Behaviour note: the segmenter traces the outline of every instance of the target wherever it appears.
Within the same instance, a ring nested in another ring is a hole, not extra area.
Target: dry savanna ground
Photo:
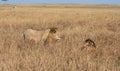
[[[56,4],[36,4],[31,5],[27,4],[27,5],[22,4],[20,5],[16,5],[18,7],[14,8],[13,7],[14,5],[0,5],[0,71],[120,71],[120,5],[93,5],[65,4],[58,5]],[[44,46],[42,43],[38,42],[37,44],[32,41],[24,41],[22,35],[23,31],[29,28],[40,30],[45,29],[52,27],[56,27],[61,29],[61,34],[62,38],[61,41],[52,44],[48,46]],[[80,50],[83,45],[84,40],[88,38],[90,38],[95,41],[96,45],[96,51],[90,54],[87,53],[86,50]]]

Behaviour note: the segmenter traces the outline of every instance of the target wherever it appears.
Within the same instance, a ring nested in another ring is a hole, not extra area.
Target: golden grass
[[[99,6],[93,5],[62,5],[45,5],[41,5],[37,4],[39,5],[16,5],[17,7],[16,9],[12,9],[12,5],[0,5],[0,58],[0,71],[119,71],[120,69],[120,27],[120,12],[119,5],[117,6],[108,5],[97,5]],[[40,43],[36,44],[33,42],[25,42],[22,37],[22,33],[25,29],[30,28],[42,30],[41,29],[49,28],[50,27],[57,27],[61,29],[62,31],[61,33],[63,38],[60,42],[52,44],[49,46],[44,46],[44,45]],[[91,54],[87,54],[85,50],[82,51],[80,50],[83,45],[84,40],[86,39],[89,38],[93,39],[96,43],[97,48],[95,53]],[[107,6],[107,8],[103,8],[106,7]]]

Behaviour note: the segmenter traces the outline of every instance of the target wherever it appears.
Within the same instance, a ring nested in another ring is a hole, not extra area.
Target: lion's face
[[[59,28],[51,28],[49,33],[48,37],[54,40],[60,40],[60,33],[58,29]]]
[[[50,28],[50,30],[46,40],[45,43],[47,43],[55,41],[55,42],[60,40],[61,39],[60,36],[60,32],[58,28]]]

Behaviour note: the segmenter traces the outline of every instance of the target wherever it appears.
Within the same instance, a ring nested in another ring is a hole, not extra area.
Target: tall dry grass
[[[0,71],[119,71],[120,69],[120,27],[120,11],[119,6],[115,7],[111,5],[107,5],[111,7],[109,8],[104,8],[104,5],[101,5],[100,8],[95,5],[91,6],[87,5],[70,5],[70,7],[68,4],[66,9],[66,5],[53,5],[55,6],[49,5],[17,5],[17,8],[15,9],[12,8],[13,5],[0,5]],[[61,29],[62,30],[61,35],[63,37],[61,41],[57,43],[54,43],[48,46],[44,46],[43,44],[39,43],[35,44],[35,43],[30,41],[26,42],[24,41],[22,36],[22,32],[28,28],[39,29],[39,30],[48,28],[50,27],[57,27]],[[81,48],[83,45],[84,40],[88,38],[92,38],[95,42],[97,47],[96,51],[92,54],[88,54],[87,55],[86,50],[81,51]]]

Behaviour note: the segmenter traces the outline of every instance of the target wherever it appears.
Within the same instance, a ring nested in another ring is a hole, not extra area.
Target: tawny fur
[[[84,46],[80,49],[84,50],[82,49],[86,49],[88,53],[94,52],[96,49],[96,45],[94,41],[90,39],[86,39],[84,43]]]
[[[54,40],[60,39],[58,29],[56,28],[52,28],[48,29],[39,31],[38,30],[28,29],[26,31],[25,30],[23,34],[25,39],[27,39],[31,41],[32,40],[36,42],[36,43],[40,41],[44,42],[47,43],[45,42],[50,42]]]
[[[46,39],[49,33],[50,29],[39,31],[31,29],[26,29],[28,30],[24,31],[24,38],[30,40],[32,40],[36,42],[47,40]]]

